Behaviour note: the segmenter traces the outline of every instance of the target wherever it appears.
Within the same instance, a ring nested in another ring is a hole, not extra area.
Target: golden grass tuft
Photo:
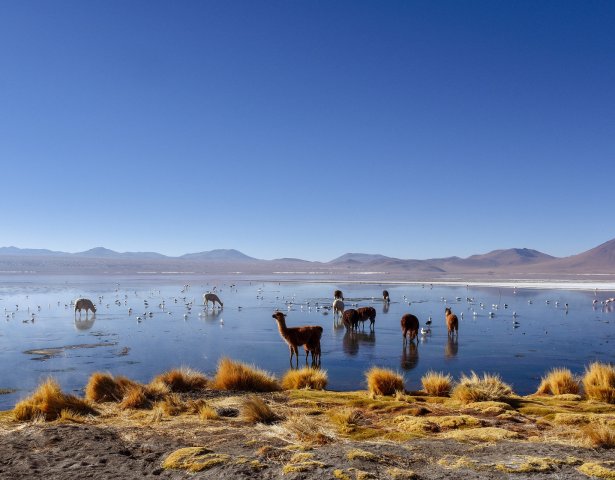
[[[119,376],[115,377],[109,373],[95,372],[90,377],[85,389],[85,398],[90,401],[95,402],[120,402],[127,390],[131,389],[139,385],[139,384],[123,376]]]
[[[187,447],[175,451],[168,455],[161,465],[166,469],[179,469],[186,470],[190,472],[199,472],[230,461],[230,456],[225,454],[216,454],[204,447]]]
[[[610,469],[603,466],[598,463],[592,462],[588,462],[581,465],[578,469],[581,473],[594,478],[598,478],[604,480],[615,480],[615,470]]]
[[[392,467],[385,470],[387,475],[394,480],[415,480],[419,478],[417,474],[411,470],[401,469],[396,467]]]
[[[470,403],[486,401],[500,401],[505,399],[512,394],[512,390],[510,386],[502,381],[498,375],[485,373],[482,378],[472,371],[470,376],[462,375],[458,383],[453,390],[451,396],[463,403]]]
[[[315,445],[324,445],[330,443],[334,440],[331,435],[319,422],[315,421],[313,417],[299,414],[291,414],[286,419],[283,426],[286,430],[290,431],[297,439],[301,443],[308,446]]]
[[[368,461],[377,462],[379,458],[374,453],[360,449],[354,448],[347,452],[346,456],[348,460],[355,460],[355,459]]]
[[[450,374],[445,374],[441,372],[429,371],[421,378],[421,381],[423,388],[429,395],[441,397],[445,397],[449,395],[452,385],[452,378]]]
[[[119,407],[124,410],[129,409],[146,409],[152,407],[152,401],[150,397],[148,397],[146,389],[143,385],[136,385],[126,390],[122,399],[120,403],[119,402]]]
[[[205,405],[200,408],[200,409],[198,413],[201,420],[216,420],[220,419],[220,417],[216,411],[215,409],[210,406],[206,405]]]
[[[372,367],[366,374],[368,390],[371,395],[395,395],[397,391],[404,391],[404,379],[401,375],[391,370],[377,367]]]
[[[611,426],[603,424],[592,423],[584,426],[580,430],[582,438],[584,438],[592,447],[607,448],[615,448],[615,429]]]
[[[187,367],[183,367],[176,369],[172,369],[157,376],[152,380],[151,385],[162,385],[168,388],[169,391],[182,393],[187,392],[196,392],[207,388],[209,382],[207,378],[200,372]]]
[[[613,404],[615,401],[615,366],[598,362],[594,362],[586,370],[582,381],[586,396],[591,399]]]
[[[55,420],[62,417],[62,411],[70,411],[72,416],[95,414],[96,412],[89,403],[75,396],[63,393],[58,383],[53,379],[49,378],[39,386],[37,390],[29,397],[17,403],[13,411],[14,419],[21,421],[28,421],[38,419],[43,419],[47,421]],[[64,413],[65,417],[68,413]]]
[[[256,392],[269,392],[281,390],[277,380],[274,376],[267,372],[241,362],[235,361],[228,358],[223,358],[219,361],[217,371],[212,383],[213,388],[219,390],[249,391]]]
[[[251,423],[259,423],[270,424],[275,422],[280,419],[277,414],[260,398],[255,396],[252,396],[245,399],[242,408],[242,415],[243,419]]]
[[[540,395],[553,395],[578,394],[579,390],[579,381],[575,379],[571,371],[565,368],[554,368],[543,377],[536,393]]]
[[[327,372],[325,371],[307,367],[305,367],[298,370],[289,370],[282,379],[281,385],[284,390],[306,389],[323,390],[327,387],[328,379]]]
[[[496,427],[483,427],[481,428],[473,428],[458,430],[450,430],[439,435],[443,438],[448,438],[460,441],[495,442],[500,440],[517,439],[521,436],[518,433],[508,430]]]

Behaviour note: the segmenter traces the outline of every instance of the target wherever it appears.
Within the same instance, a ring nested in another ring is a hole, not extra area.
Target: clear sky
[[[119,1],[51,1],[7,0],[0,2],[0,245],[79,252],[99,245],[119,251],[156,251],[170,255],[233,247],[258,258],[296,257],[326,261],[347,252],[379,253],[402,258],[425,258],[482,253],[498,248],[529,247],[557,256],[576,254],[615,237],[615,1],[341,1]]]

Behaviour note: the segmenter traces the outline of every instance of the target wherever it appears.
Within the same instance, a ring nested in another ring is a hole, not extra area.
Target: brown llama
[[[88,310],[91,310],[95,315],[96,309],[96,308],[92,301],[89,299],[84,298],[80,298],[74,301],[74,307],[75,317],[78,310],[80,315],[81,315],[81,311],[83,308],[86,312],[86,317],[88,313]]]
[[[271,315],[277,322],[280,335],[289,346],[290,354],[290,365],[292,369],[292,357],[296,354],[296,368],[298,368],[298,346],[303,345],[306,355],[306,366],[309,353],[312,355],[312,367],[320,367],[321,351],[320,342],[323,331],[322,326],[304,326],[287,328],[285,320],[286,315],[279,311]]]
[[[383,295],[383,301],[386,303],[390,302],[389,292],[387,290],[383,290],[382,297]]]
[[[401,327],[404,347],[408,341],[408,336],[410,344],[416,337],[418,343],[419,319],[414,315],[410,314],[406,314],[401,317]]]
[[[356,310],[359,315],[359,320],[363,322],[363,328],[366,320],[370,319],[370,330],[374,329],[376,314],[376,310],[372,307],[369,306],[365,307],[360,307]]]
[[[223,303],[222,303],[217,295],[212,293],[207,293],[203,295],[203,301],[206,308],[208,307],[208,304],[211,300],[212,305],[215,309],[216,301],[220,306],[222,309],[223,307]]]
[[[339,299],[343,301],[344,299],[343,294],[341,290],[335,290],[334,293],[334,299]]]
[[[344,325],[346,329],[353,330],[358,327],[358,323],[360,319],[360,315],[358,314],[357,310],[353,309],[348,309],[343,312],[342,320]]]
[[[458,334],[458,317],[454,314],[452,312],[450,307],[446,307],[445,310],[447,328],[449,336]]]

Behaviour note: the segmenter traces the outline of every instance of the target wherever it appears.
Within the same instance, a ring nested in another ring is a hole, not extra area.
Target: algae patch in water
[[[70,345],[58,347],[53,347],[47,348],[26,350],[23,353],[30,355],[36,355],[31,359],[41,361],[45,361],[63,354],[67,351],[81,349],[116,346],[118,342],[105,342],[101,343],[85,344]]]

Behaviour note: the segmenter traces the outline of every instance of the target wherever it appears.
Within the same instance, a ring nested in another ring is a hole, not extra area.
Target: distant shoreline
[[[153,271],[129,272],[109,272],[57,273],[25,271],[0,271],[0,282],[4,283],[20,277],[29,279],[38,278],[52,278],[61,279],[90,277],[95,278],[152,281],[170,280],[203,278],[207,280],[253,282],[344,284],[389,285],[423,285],[459,287],[475,287],[521,289],[541,289],[585,291],[615,291],[615,275],[605,274],[588,274],[584,275],[572,274],[571,279],[551,278],[508,278],[486,279],[470,275],[465,278],[458,276],[454,278],[401,278],[397,275],[372,277],[383,274],[379,272],[366,274],[351,274],[341,275],[317,273],[298,273],[286,272],[257,274],[237,272],[211,273],[183,272],[157,272]],[[598,279],[590,277],[602,277]]]

